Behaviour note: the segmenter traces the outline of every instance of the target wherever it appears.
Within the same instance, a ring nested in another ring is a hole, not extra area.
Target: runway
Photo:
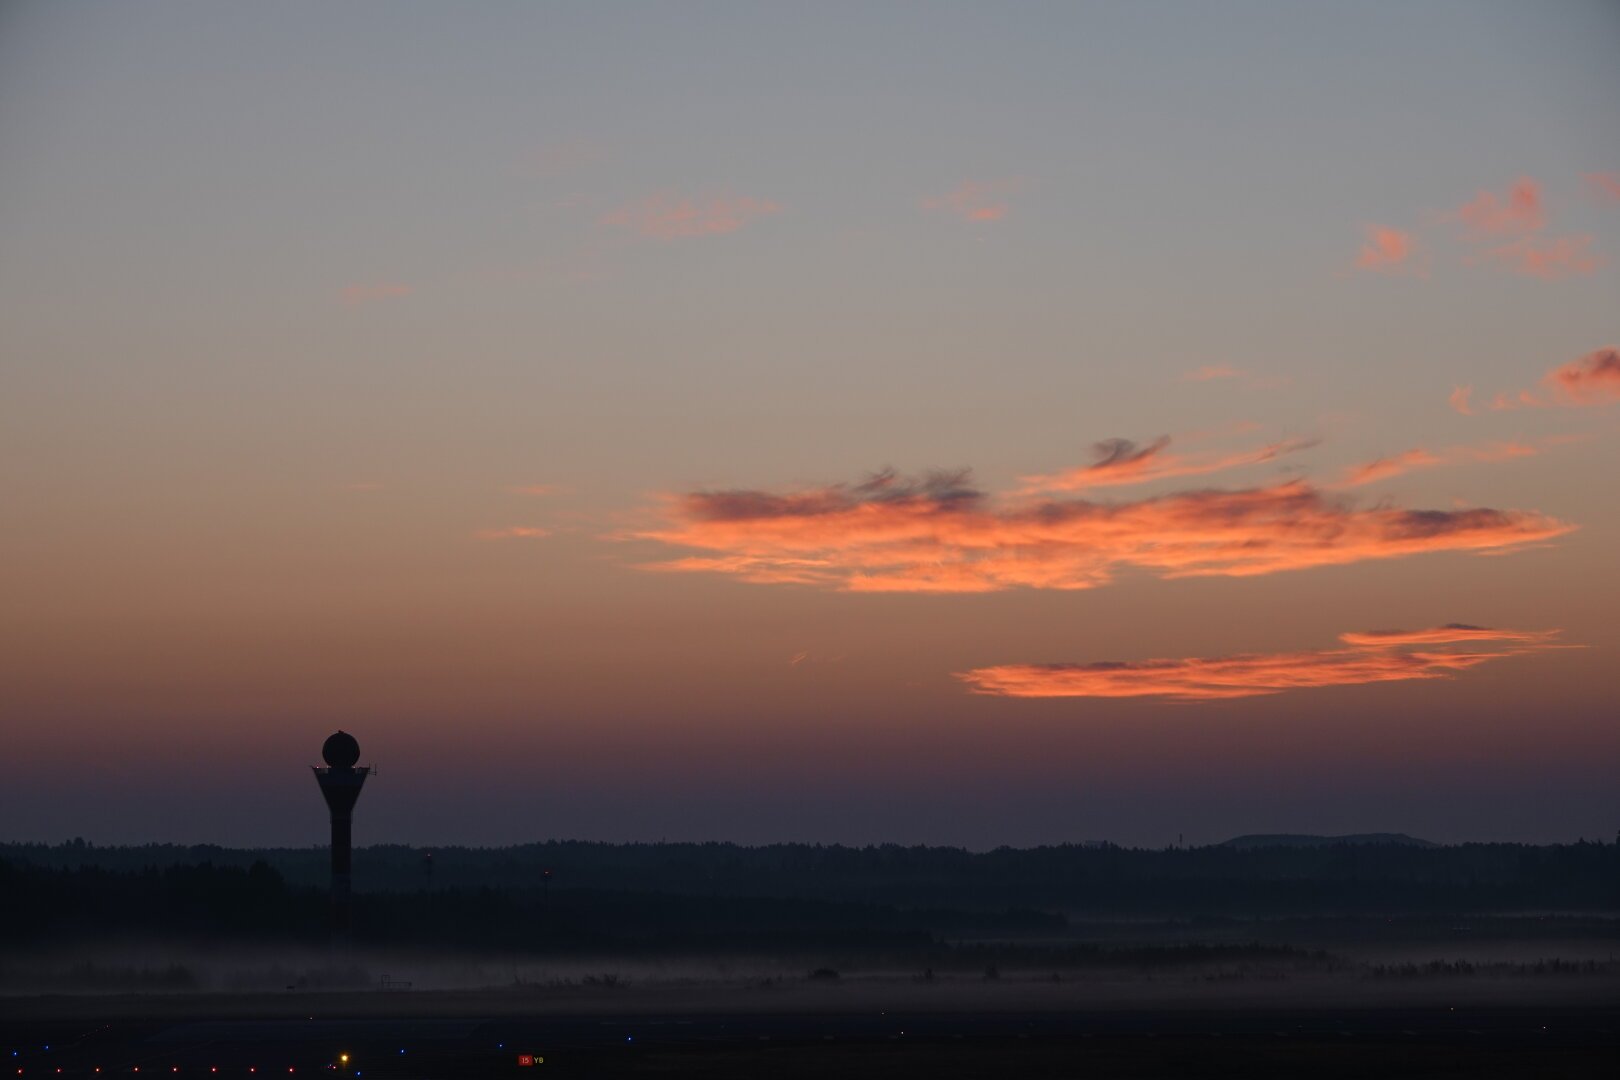
[[[530,1016],[147,1019],[127,1018],[97,1022],[64,1018],[0,1023],[0,1043],[19,1077],[186,1076],[262,1080],[275,1076],[338,1075],[392,1080],[490,1076],[984,1076],[1117,1077],[1238,1075],[1595,1077],[1609,1075],[1620,1049],[1620,1009],[1612,1005],[1578,1007],[1521,1005],[1412,1008],[1256,1009],[1221,1007],[1052,1011],[937,1012],[914,1011],[699,1013],[586,1013]]]

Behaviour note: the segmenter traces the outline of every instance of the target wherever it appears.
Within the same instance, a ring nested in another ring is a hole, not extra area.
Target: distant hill
[[[1305,834],[1247,834],[1230,839],[1217,846],[1229,848],[1248,849],[1282,847],[1324,847],[1338,845],[1395,845],[1420,848],[1434,848],[1439,846],[1432,842],[1400,833],[1369,833],[1332,836]]]

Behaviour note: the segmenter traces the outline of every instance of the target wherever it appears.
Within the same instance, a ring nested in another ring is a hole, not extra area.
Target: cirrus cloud
[[[1171,437],[1163,435],[1144,447],[1128,439],[1114,438],[1093,444],[1095,460],[1092,464],[1045,475],[1023,477],[1024,491],[1076,491],[1091,488],[1141,483],[1155,480],[1205,474],[1274,461],[1281,456],[1314,447],[1319,443],[1314,439],[1284,440],[1234,452],[1185,455],[1168,453]]]
[[[1527,644],[1548,642],[1559,634],[1561,630],[1535,631],[1523,631],[1482,627],[1463,623],[1450,623],[1442,626],[1413,631],[1399,630],[1384,630],[1342,633],[1338,638],[1345,644],[1364,647],[1393,647],[1423,644],[1448,644],[1464,642],[1503,642]]]
[[[1458,446],[1436,452],[1418,447],[1396,454],[1351,466],[1345,470],[1339,486],[1352,487],[1392,478],[1419,469],[1474,462],[1495,462],[1533,456],[1541,452],[1537,447],[1519,442],[1493,442],[1479,445]]]
[[[1016,588],[1075,590],[1107,585],[1122,571],[1139,570],[1164,578],[1255,575],[1444,551],[1502,554],[1566,534],[1575,526],[1537,512],[1483,507],[1447,510],[1409,510],[1387,505],[1362,507],[1298,480],[1236,490],[1192,490],[1120,502],[1059,498],[996,500],[972,486],[967,472],[935,473],[912,481],[885,470],[858,484],[809,488],[780,494],[759,490],[698,491],[664,497],[662,526],[620,533],[619,538],[653,541],[693,553],[642,566],[656,571],[717,573],[760,584],[793,583],[856,592],[988,592]]]
[[[1549,643],[1560,631],[1511,631],[1454,624],[1420,631],[1381,631],[1340,635],[1347,648],[1274,653],[1251,653],[1209,658],[1154,659],[1130,662],[1011,664],[978,668],[955,674],[977,694],[1023,698],[1152,698],[1171,701],[1198,702],[1270,695],[1297,689],[1430,679],[1445,679],[1493,660],[1563,647]],[[1456,645],[1464,642],[1487,647],[1471,649],[1412,647]]]

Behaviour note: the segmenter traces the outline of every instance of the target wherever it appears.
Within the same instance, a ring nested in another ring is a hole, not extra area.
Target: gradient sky
[[[356,842],[499,843],[551,837],[1001,844],[1210,842],[1252,831],[1405,831],[1438,840],[1609,837],[1620,822],[1620,562],[1620,6],[1565,3],[798,5],[8,3],[0,11],[0,839],[312,844],[324,839],[324,809],[305,771],[330,729],[352,730],[380,772],[359,807]]]

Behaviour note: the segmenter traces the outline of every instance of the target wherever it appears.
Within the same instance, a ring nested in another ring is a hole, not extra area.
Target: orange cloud
[[[1415,448],[1402,453],[1349,467],[1341,483],[1345,486],[1357,486],[1400,475],[1413,470],[1441,464],[1441,458],[1421,448]]]
[[[414,291],[412,286],[399,283],[378,282],[376,283],[357,283],[346,286],[339,291],[339,296],[344,305],[357,306],[372,302],[408,296]]]
[[[1388,630],[1344,633],[1339,636],[1341,641],[1350,645],[1364,647],[1393,647],[1424,644],[1446,644],[1464,642],[1491,642],[1536,643],[1546,642],[1559,634],[1561,630],[1537,631],[1523,631],[1489,628],[1451,622],[1443,626],[1414,631]]]
[[[1013,664],[980,668],[956,674],[978,694],[1031,698],[1076,697],[1116,698],[1145,697],[1184,701],[1206,701],[1268,695],[1294,689],[1448,677],[1490,661],[1555,647],[1544,643],[1559,631],[1533,632],[1497,631],[1456,625],[1416,632],[1391,631],[1341,635],[1351,648],[1205,658],[1193,658],[1081,664]],[[1487,642],[1506,646],[1488,651],[1420,650],[1405,648],[1415,644],[1443,644],[1463,641]]]
[[[1601,200],[1606,201],[1620,202],[1620,173],[1608,172],[1582,173],[1590,191]]]
[[[1486,259],[1518,274],[1550,280],[1594,273],[1605,264],[1605,258],[1590,252],[1593,236],[1582,234],[1557,237],[1542,241],[1526,237],[1490,249],[1486,254]]]
[[[1492,411],[1511,411],[1523,408],[1536,408],[1545,407],[1548,403],[1542,400],[1527,390],[1522,390],[1515,393],[1499,392],[1492,398],[1487,407]]]
[[[1471,200],[1444,217],[1463,223],[1465,237],[1476,245],[1475,253],[1465,258],[1465,262],[1493,265],[1517,274],[1551,280],[1596,272],[1606,261],[1591,251],[1593,237],[1585,234],[1543,237],[1549,220],[1537,181],[1527,177],[1518,179],[1503,198],[1483,189]]]
[[[1169,436],[1162,436],[1145,447],[1139,447],[1130,440],[1115,438],[1096,443],[1093,448],[1098,460],[1092,464],[1048,475],[1021,477],[1026,492],[1043,491],[1076,491],[1091,488],[1132,484],[1167,478],[1206,474],[1249,465],[1266,463],[1286,454],[1316,446],[1317,440],[1285,440],[1246,450],[1223,454],[1178,455],[1165,453],[1171,441]]]
[[[1540,513],[1500,509],[1405,510],[1385,505],[1362,509],[1298,480],[1250,489],[1188,491],[1118,503],[1052,498],[998,503],[970,486],[966,472],[906,480],[887,470],[858,485],[838,485],[780,494],[754,490],[696,492],[665,499],[666,526],[621,535],[693,550],[694,554],[643,567],[659,571],[720,573],[754,583],[798,583],[847,591],[984,592],[1014,588],[1081,589],[1107,585],[1120,570],[1135,568],[1166,578],[1254,575],[1443,551],[1504,553],[1568,533],[1574,527]]]
[[[1461,222],[1472,236],[1479,237],[1526,234],[1538,231],[1546,225],[1546,214],[1542,202],[1539,184],[1532,178],[1522,177],[1513,184],[1503,199],[1488,191],[1480,190],[1473,199],[1461,206],[1449,216]]]
[[[1596,350],[1549,373],[1543,381],[1564,403],[1576,405],[1608,404],[1620,400],[1620,349],[1605,347]]]
[[[1414,448],[1395,455],[1348,467],[1340,483],[1344,487],[1358,486],[1389,478],[1422,468],[1473,462],[1493,462],[1538,455],[1540,451],[1534,446],[1512,442],[1494,442],[1476,446],[1457,446],[1436,454],[1422,448]]]
[[[1020,186],[1017,180],[1008,180],[983,182],[968,180],[946,194],[922,199],[920,205],[925,210],[950,212],[965,220],[977,222],[1001,221],[1010,211],[1010,206],[1005,200],[1005,196],[1015,193]]]
[[[1473,415],[1470,399],[1472,394],[1472,387],[1459,385],[1455,387],[1448,399],[1452,408],[1459,413],[1466,416]]]
[[[1493,442],[1476,446],[1467,446],[1455,447],[1445,452],[1444,462],[1448,463],[1465,462],[1493,462],[1510,460],[1538,455],[1541,451],[1536,447],[1524,443],[1514,442]]]
[[[1389,272],[1402,268],[1406,264],[1414,249],[1411,234],[1395,228],[1374,224],[1365,226],[1365,239],[1354,264],[1360,269]]]
[[[1611,346],[1598,349],[1547,373],[1540,381],[1547,392],[1545,398],[1527,390],[1498,392],[1486,406],[1493,411],[1511,411],[1523,408],[1540,408],[1555,405],[1576,406],[1610,404],[1620,399],[1620,349]]]
[[[644,237],[666,240],[734,233],[757,218],[778,213],[783,208],[775,202],[747,197],[717,196],[702,202],[668,194],[657,194],[609,213],[599,219],[601,224],[626,228]]]
[[[549,484],[515,485],[508,490],[514,494],[536,497],[542,497],[557,494],[561,489],[556,485]]]
[[[507,527],[481,530],[475,534],[476,539],[494,541],[512,539],[541,539],[551,535],[552,530],[546,527],[530,526],[509,526]]]

